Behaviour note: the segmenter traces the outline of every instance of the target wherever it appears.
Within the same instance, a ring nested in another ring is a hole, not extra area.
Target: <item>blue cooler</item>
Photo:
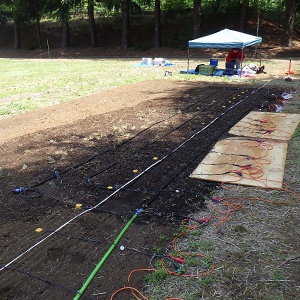
[[[218,66],[218,59],[210,59],[210,65],[217,66]]]

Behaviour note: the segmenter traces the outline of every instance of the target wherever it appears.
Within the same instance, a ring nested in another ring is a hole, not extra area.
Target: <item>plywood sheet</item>
[[[228,133],[238,136],[244,136],[262,139],[269,138],[267,139],[285,140],[289,140],[297,127],[300,121],[300,115],[298,114],[279,113],[261,112],[255,111],[251,112],[234,126]]]
[[[261,142],[254,141],[250,138],[238,137],[234,137],[219,141],[193,172],[189,177],[206,180],[223,182],[253,186],[276,188],[281,188],[283,179],[287,149],[287,142],[283,141],[266,140]]]

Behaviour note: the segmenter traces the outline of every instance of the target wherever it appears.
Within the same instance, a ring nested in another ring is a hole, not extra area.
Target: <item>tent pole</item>
[[[259,22],[260,12],[260,8],[257,8],[257,25],[256,32],[256,36],[258,36],[259,28]],[[257,45],[255,45],[255,57],[257,54]]]
[[[190,53],[190,49],[188,46],[188,60],[187,73],[189,70],[189,61]]]
[[[262,52],[262,43],[260,43],[260,68],[261,66]]]
[[[243,59],[241,60],[240,71],[241,69],[240,76],[241,78],[242,76],[243,62]],[[244,49],[243,47],[242,50],[242,57],[240,57],[243,58]]]

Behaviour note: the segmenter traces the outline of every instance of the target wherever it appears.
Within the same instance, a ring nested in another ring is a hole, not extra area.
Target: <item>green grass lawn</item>
[[[136,82],[147,80],[162,78],[164,69],[159,68],[134,67],[133,64],[140,62],[137,60],[111,60],[107,59],[95,60],[86,59],[78,60],[24,60],[4,59],[0,61],[0,115],[1,117],[20,113],[60,103],[109,89],[130,84]]]
[[[174,65],[167,67],[138,67],[133,65],[141,62],[141,58],[128,58],[124,59],[0,59],[0,119],[9,116],[64,102],[96,93],[102,91],[130,84],[147,80],[161,79],[170,80],[193,80],[230,83],[231,82],[239,83],[260,84],[264,81],[259,78],[245,78],[241,79],[225,77],[199,76],[187,74],[180,74],[181,70],[187,70],[188,66],[187,62],[187,58],[175,59],[168,59],[167,62]],[[286,62],[274,61],[263,62],[270,77],[274,84],[285,84],[284,80],[280,80],[273,75],[272,71],[283,74],[286,66]],[[198,64],[202,63],[207,64],[209,60],[208,58],[192,58],[189,63],[189,69],[193,69]],[[166,71],[172,72],[172,76],[164,76]],[[219,63],[222,65],[222,58]]]

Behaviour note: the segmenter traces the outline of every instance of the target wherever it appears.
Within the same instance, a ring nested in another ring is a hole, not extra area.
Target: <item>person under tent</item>
[[[226,58],[226,63],[234,63],[234,64],[236,67],[236,69],[240,69],[241,62],[245,59],[245,55],[242,49],[234,48],[232,49],[231,49]]]

